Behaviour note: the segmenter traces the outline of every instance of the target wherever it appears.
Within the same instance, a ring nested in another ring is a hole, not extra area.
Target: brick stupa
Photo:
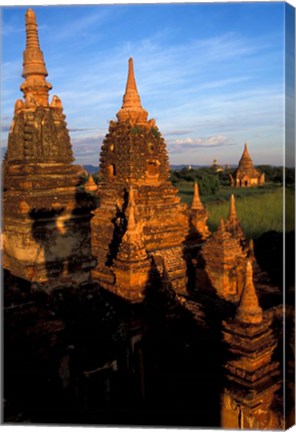
[[[137,210],[136,219],[142,226],[142,241],[148,256],[160,255],[166,260],[169,274],[174,288],[180,293],[186,293],[186,265],[183,255],[183,245],[188,227],[188,220],[185,209],[169,179],[169,165],[166,144],[157,127],[154,120],[148,120],[148,113],[142,106],[135,79],[134,73],[133,60],[129,58],[128,77],[122,106],[117,115],[118,120],[110,122],[109,130],[102,145],[100,161],[100,178],[98,194],[100,204],[92,220],[92,243],[93,253],[97,258],[97,265],[93,272],[93,277],[100,285],[113,292],[117,292],[116,281],[113,266],[119,252],[120,246],[127,228],[128,220],[126,213],[129,192],[132,185]],[[126,296],[121,289],[121,296]]]
[[[93,205],[87,194],[80,193],[78,189],[82,168],[72,165],[73,157],[70,139],[61,100],[55,95],[49,104],[49,91],[53,86],[45,79],[48,75],[42,52],[39,45],[38,30],[35,13],[29,8],[26,13],[26,48],[24,52],[23,71],[22,75],[25,80],[20,87],[25,99],[16,101],[14,116],[9,135],[7,149],[3,164],[4,184],[4,268],[10,271],[13,275],[49,288],[66,284],[76,285],[87,279],[91,263],[89,237],[89,212]]]
[[[249,187],[256,186],[264,184],[265,180],[264,172],[263,174],[257,169],[255,168],[252,160],[249,153],[248,148],[245,142],[244,150],[239,163],[238,167],[232,175],[230,175],[231,186],[242,187]]]
[[[272,411],[272,404],[275,392],[280,388],[279,379],[279,364],[273,360],[273,353],[277,344],[271,328],[272,320],[260,307],[255,287],[253,281],[252,263],[249,259],[246,264],[246,279],[240,302],[234,319],[223,322],[223,331],[224,339],[228,346],[228,358],[225,365],[226,378],[225,389],[222,393],[221,414],[221,427],[225,428],[248,429],[258,429],[263,430],[280,428],[277,413]]]

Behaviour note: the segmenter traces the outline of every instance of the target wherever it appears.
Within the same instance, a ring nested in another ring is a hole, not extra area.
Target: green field
[[[283,187],[271,184],[268,184],[263,187],[255,188],[240,188],[220,187],[219,193],[206,196],[201,196],[201,200],[209,212],[208,225],[211,231],[216,231],[221,218],[227,219],[229,209],[229,199],[232,193],[235,197],[237,214],[243,229],[247,237],[255,239],[265,232],[273,230],[279,232],[283,232]],[[294,191],[291,189],[286,189],[286,212],[287,216],[286,223],[286,230],[290,231],[294,229],[294,210],[295,206]],[[189,204],[191,203],[193,192],[193,182],[181,182],[175,185],[179,190],[180,195],[183,201]]]

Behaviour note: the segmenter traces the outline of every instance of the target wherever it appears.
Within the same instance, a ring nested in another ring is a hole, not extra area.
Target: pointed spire
[[[191,210],[203,210],[203,206],[201,202],[199,194],[198,184],[195,180],[194,187],[194,191],[193,198],[191,206]]]
[[[218,228],[217,232],[220,231],[218,232],[223,233],[227,230],[225,230],[225,225],[224,220],[225,219],[221,218],[219,227]]]
[[[148,112],[143,109],[140,98],[137,88],[136,83],[134,71],[133,61],[130,57],[128,67],[128,75],[125,93],[123,97],[123,102],[122,106],[117,115],[119,121],[124,121],[129,120],[133,122],[131,123],[146,124],[147,122]]]
[[[263,313],[262,309],[259,305],[258,299],[253,281],[253,274],[252,263],[248,259],[246,267],[246,279],[244,288],[242,292],[240,303],[237,310],[236,315],[236,320],[242,323],[247,324],[257,324],[262,322],[263,317]]]
[[[122,239],[118,252],[117,259],[120,259],[121,261],[140,260],[147,260],[147,253],[144,245],[144,241],[142,224],[137,221],[135,215],[136,211],[136,207],[134,199],[134,193],[132,187],[129,196],[129,200],[128,205],[126,209],[127,227]]]
[[[234,195],[232,194],[230,199],[229,214],[226,222],[226,226],[225,227],[227,231],[231,233],[232,236],[241,241],[245,242],[245,235],[240,225],[240,223],[236,212]]]
[[[131,58],[129,59],[128,70],[128,75],[125,93],[123,99],[123,103],[122,108],[135,107],[143,108],[142,107],[140,97],[137,89],[134,72],[133,59]]]
[[[232,219],[237,218],[236,210],[235,205],[235,199],[233,194],[231,194],[230,202],[230,206],[228,220]]]
[[[25,79],[21,86],[23,92],[28,106],[32,105],[37,105],[48,106],[48,91],[53,87],[45,79],[48,74],[46,68],[42,51],[41,51],[39,43],[38,31],[38,27],[35,14],[32,9],[28,9],[25,16],[26,30],[26,47],[23,56],[23,70],[22,75]]]
[[[253,239],[250,239],[248,249],[248,256],[251,260],[256,261],[254,249],[254,243]]]
[[[253,167],[253,162],[250,156],[248,149],[247,143],[245,142],[244,146],[244,150],[240,160],[239,162],[239,166]]]

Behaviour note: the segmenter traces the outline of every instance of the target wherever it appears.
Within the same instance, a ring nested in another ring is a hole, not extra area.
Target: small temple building
[[[73,163],[73,153],[61,100],[56,95],[49,101],[50,84],[39,40],[35,13],[29,8],[26,13],[26,46],[24,54],[22,91],[25,97],[16,102],[3,168],[3,231],[1,235],[3,252],[4,378],[4,419],[5,423],[156,426],[257,429],[279,429],[285,426],[283,359],[283,319],[293,329],[293,307],[283,318],[282,296],[273,296],[273,287],[264,273],[265,285],[260,285],[254,272],[260,273],[253,241],[248,241],[239,220],[232,195],[227,219],[212,234],[207,225],[209,214],[199,195],[198,184],[194,184],[192,204],[183,203],[169,176],[169,160],[165,141],[155,122],[143,108],[136,84],[133,60],[129,58],[127,82],[122,104],[116,119],[111,121],[100,151],[100,171],[97,185],[91,175],[85,183],[85,170]],[[232,179],[235,185],[244,187],[264,183],[264,176],[255,169],[246,146],[238,168]],[[289,376],[293,376],[294,358],[293,338],[290,334],[290,355],[287,367]],[[289,386],[289,426],[294,421],[293,400],[294,385]]]
[[[265,175],[255,168],[253,162],[251,158],[248,150],[247,143],[245,143],[243,153],[239,162],[238,168],[234,172],[230,177],[231,186],[240,187],[246,187],[259,186],[264,184],[265,180]]]

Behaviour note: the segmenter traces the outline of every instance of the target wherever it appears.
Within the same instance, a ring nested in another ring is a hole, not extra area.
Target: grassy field
[[[215,231],[222,217],[226,220],[229,210],[229,199],[232,193],[235,197],[237,214],[243,229],[247,237],[255,239],[265,232],[273,230],[279,232],[283,232],[283,191],[282,187],[272,184],[257,188],[239,188],[221,187],[218,194],[205,196],[201,196],[201,200],[209,212],[208,224],[211,231]],[[294,191],[286,188],[286,209],[287,207],[286,231],[294,230],[294,219],[293,215],[295,202],[294,197]],[[193,183],[186,182],[175,185],[180,190],[180,195],[183,201],[189,204],[191,203],[193,192]]]

